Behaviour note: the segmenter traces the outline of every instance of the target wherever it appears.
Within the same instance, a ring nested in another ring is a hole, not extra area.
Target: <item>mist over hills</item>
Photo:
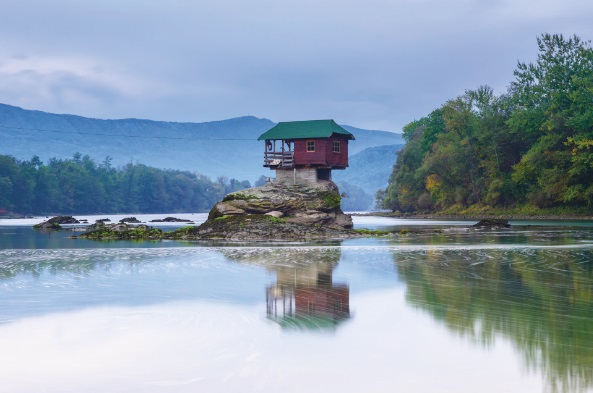
[[[270,171],[263,167],[263,143],[256,141],[257,137],[274,125],[272,121],[249,116],[219,121],[199,123],[185,123],[132,119],[108,120],[89,118],[73,115],[49,113],[0,104],[0,154],[11,155],[24,161],[37,154],[43,161],[52,158],[71,158],[77,151],[101,163],[107,155],[112,157],[112,164],[118,166],[131,162],[136,162],[160,168],[171,168],[201,173],[214,179],[219,176],[253,181],[262,175],[270,176]],[[343,126],[355,135],[356,139],[349,146],[351,156],[369,147],[401,143],[401,135],[384,131],[365,130],[349,126]]]
[[[395,145],[387,145],[374,147],[370,147],[356,154],[349,157],[349,167],[345,170],[332,172],[333,180],[337,182],[345,182],[361,188],[368,194],[373,197],[379,189],[385,189],[388,184],[388,180],[396,160],[396,152],[403,148],[404,144],[397,144]]]

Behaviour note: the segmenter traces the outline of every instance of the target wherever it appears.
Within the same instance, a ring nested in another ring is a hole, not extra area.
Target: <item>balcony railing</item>
[[[272,167],[291,168],[294,166],[294,151],[289,151],[287,152],[265,152],[264,161],[264,166]]]

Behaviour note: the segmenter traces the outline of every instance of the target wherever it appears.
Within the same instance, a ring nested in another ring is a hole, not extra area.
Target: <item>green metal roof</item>
[[[347,136],[350,139],[355,139],[352,134],[340,126],[333,120],[311,120],[307,121],[281,122],[260,136],[257,140],[282,140],[301,139],[324,138],[330,137],[333,134],[339,134]]]

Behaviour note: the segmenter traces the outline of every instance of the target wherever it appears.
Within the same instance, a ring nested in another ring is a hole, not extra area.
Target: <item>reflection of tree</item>
[[[593,387],[593,257],[591,250],[564,250],[488,251],[446,250],[426,252],[421,258],[415,253],[399,253],[395,256],[399,276],[407,283],[407,301],[414,306],[427,311],[436,319],[443,322],[450,330],[485,345],[490,345],[498,334],[510,339],[522,353],[528,368],[542,370],[548,380],[550,391],[572,391]]]
[[[268,318],[276,322],[285,328],[314,329],[335,328],[336,325],[350,317],[349,304],[349,288],[346,283],[333,283],[333,271],[340,258],[340,248],[294,248],[286,248],[232,249],[224,251],[225,256],[243,263],[260,264],[276,274],[276,282],[266,287],[266,307]]]

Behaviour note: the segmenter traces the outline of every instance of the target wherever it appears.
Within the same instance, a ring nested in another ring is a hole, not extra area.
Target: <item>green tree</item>
[[[571,152],[571,142],[586,139],[592,132],[593,127],[590,100],[592,95],[593,59],[590,44],[575,36],[566,39],[561,35],[544,34],[537,39],[539,52],[536,63],[519,63],[515,72],[516,79],[511,85],[514,108],[508,123],[513,133],[526,143],[527,150],[515,168],[512,179],[523,186],[531,202],[541,206],[549,206],[565,202],[581,202],[587,199],[584,193],[585,188],[582,184],[584,172],[579,166],[578,149]]]
[[[588,43],[575,36],[566,39],[561,35],[544,34],[537,39],[539,53],[535,63],[518,62],[515,78],[506,93],[497,97],[489,86],[481,86],[445,103],[426,117],[414,121],[404,127],[403,134],[407,144],[399,154],[387,189],[377,194],[383,208],[405,211],[458,209],[468,206],[514,206],[526,204],[547,207],[560,205],[572,207],[586,206],[593,207],[593,104],[593,51]]]

